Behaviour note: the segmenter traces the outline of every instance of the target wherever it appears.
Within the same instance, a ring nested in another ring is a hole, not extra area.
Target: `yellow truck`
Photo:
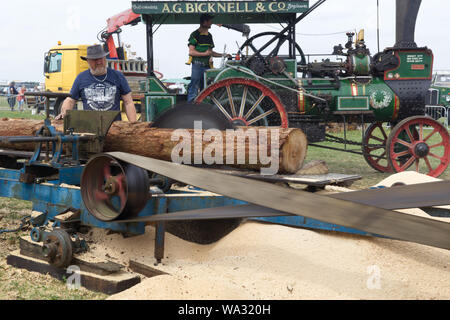
[[[86,61],[82,60],[81,57],[86,55],[88,45],[59,45],[50,49],[46,54],[44,60],[45,91],[67,93],[69,93],[76,76],[80,73],[88,69],[88,65]]]
[[[45,54],[44,61],[45,91],[41,94],[49,99],[51,113],[55,115],[59,114],[62,102],[68,96],[73,83],[78,74],[88,69],[88,65],[86,61],[82,60],[80,56],[86,56],[88,45],[63,45],[59,42],[58,45],[52,48]],[[140,116],[141,100],[144,96],[141,92],[140,87],[140,82],[145,81],[147,72],[147,65],[145,61],[141,60],[127,60],[126,51],[124,55],[125,60],[111,59],[107,59],[108,67],[123,72],[132,90],[133,98],[138,113],[138,117]],[[123,111],[122,116],[123,121],[127,119]]]

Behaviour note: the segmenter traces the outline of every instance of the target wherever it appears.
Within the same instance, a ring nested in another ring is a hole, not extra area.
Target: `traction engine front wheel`
[[[371,124],[367,129],[364,136],[362,148],[363,155],[366,161],[371,167],[380,172],[391,172],[393,171],[389,163],[386,150],[386,146],[388,135],[384,127],[382,122],[377,122]]]
[[[438,122],[429,117],[421,116],[415,116],[404,119],[395,126],[391,132],[387,141],[387,150],[389,163],[395,172],[401,172],[411,167],[417,172],[426,174],[430,176],[437,177],[445,171],[450,161],[450,137],[447,129]]]

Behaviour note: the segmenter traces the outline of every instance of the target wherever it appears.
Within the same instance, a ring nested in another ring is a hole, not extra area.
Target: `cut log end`
[[[308,143],[307,142],[307,137],[301,129],[291,129],[286,138],[286,140],[283,144],[280,149],[280,173],[295,173],[302,168],[304,160],[306,156]]]

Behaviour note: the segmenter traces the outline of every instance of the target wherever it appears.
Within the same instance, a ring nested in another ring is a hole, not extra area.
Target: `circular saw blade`
[[[153,122],[152,127],[179,129],[195,129],[195,122],[200,121],[203,130],[212,129],[224,130],[233,128],[232,124],[218,109],[211,105],[205,104],[183,103],[174,106],[162,114]],[[166,231],[176,236],[185,240],[201,244],[209,244],[217,241],[238,227],[243,219],[220,219],[218,220],[196,221],[166,222]]]
[[[216,129],[220,130],[233,129],[232,125],[225,116],[225,115],[212,105],[199,103],[200,104],[190,103],[182,103],[174,106],[158,116],[152,124],[152,127],[163,128],[170,128],[175,129],[179,128],[188,129],[194,129],[195,121],[200,121],[202,125],[202,129]]]

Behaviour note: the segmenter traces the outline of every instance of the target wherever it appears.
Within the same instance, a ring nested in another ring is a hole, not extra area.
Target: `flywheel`
[[[147,171],[139,167],[117,161],[112,157],[103,154],[92,157],[87,164],[82,173],[81,186],[81,191],[83,202],[90,213],[96,218],[101,221],[111,221],[126,218],[135,217],[145,206],[148,200],[150,184]]]

